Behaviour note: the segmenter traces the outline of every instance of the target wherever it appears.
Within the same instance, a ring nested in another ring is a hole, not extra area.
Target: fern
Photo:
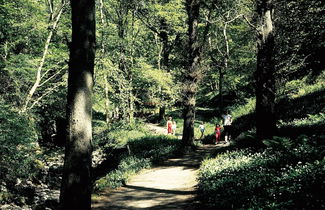
[[[274,149],[275,150],[288,150],[292,148],[293,144],[292,140],[288,138],[280,137],[279,137],[276,136],[271,139],[269,139],[263,140],[263,144],[270,148]]]

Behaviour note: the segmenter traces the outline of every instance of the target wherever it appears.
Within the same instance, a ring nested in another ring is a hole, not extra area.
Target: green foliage
[[[240,117],[251,113],[255,111],[255,108],[256,102],[255,98],[248,98],[244,104],[245,105],[235,105],[231,107],[231,112],[233,119],[239,118]]]
[[[252,130],[245,131],[240,133],[236,138],[236,143],[235,143],[238,148],[247,148],[256,146],[257,141],[256,138],[256,130],[254,129],[250,129]]]
[[[325,188],[323,180],[325,175],[324,142],[321,141],[321,136],[314,139],[309,138],[306,136],[301,136],[297,140],[292,142],[285,138],[276,137],[276,138],[264,142],[271,147],[266,150],[254,153],[248,150],[240,150],[224,153],[219,155],[215,158],[205,160],[200,168],[199,177],[199,188],[202,198],[207,205],[219,209],[265,209],[274,208],[278,209],[297,208],[324,208],[325,204],[325,199],[318,194]]]
[[[179,89],[176,84],[174,84],[172,75],[163,70],[158,69],[154,69],[152,66],[140,61],[137,66],[135,70],[137,73],[134,79],[134,81],[136,84],[135,88],[135,92],[140,93],[136,96],[141,106],[148,107],[152,106],[156,107],[160,106],[169,106],[169,107],[175,103],[176,95]]]
[[[135,154],[136,156],[148,158],[153,161],[156,162],[167,158],[175,154],[175,153],[179,148],[181,142],[178,140],[173,136],[168,136],[162,135],[160,136],[148,136],[138,139],[129,142],[129,144],[131,152]]]
[[[307,117],[299,119],[295,119],[291,121],[287,122],[279,121],[279,125],[280,127],[285,126],[298,126],[296,127],[303,126],[310,126],[322,123],[325,121],[325,114],[323,113],[319,113],[314,115],[312,114],[307,114]]]
[[[106,149],[124,146],[125,145],[130,141],[143,137],[145,137],[149,132],[146,128],[144,123],[142,121],[138,120],[133,124],[129,124],[122,122],[117,122],[110,125],[110,129],[108,129],[106,122],[97,120],[98,121],[93,121],[94,131],[94,145],[103,148],[104,150]]]
[[[274,136],[273,139],[265,140],[263,140],[263,144],[264,144],[268,147],[273,149],[274,150],[281,150],[286,151],[292,149],[293,143],[289,138],[286,138]]]
[[[255,38],[249,27],[245,22],[242,15],[250,19],[253,15],[254,2],[249,0],[231,1],[225,0],[206,4],[202,13],[212,22],[209,33],[209,52],[206,56],[204,61],[207,68],[200,88],[198,94],[198,102],[200,106],[207,106],[217,108],[220,102],[219,93],[221,86],[220,81],[222,84],[223,107],[226,107],[242,101],[253,95],[252,74],[255,68],[256,59],[254,50],[255,46]],[[229,57],[225,56],[229,51]],[[227,57],[227,64],[224,62]],[[225,39],[226,32],[227,43]],[[222,81],[219,80],[221,76]]]
[[[325,89],[325,71],[315,78],[312,82],[308,80],[310,80],[310,76],[311,74],[306,76],[301,79],[292,80],[287,82],[284,87],[279,87],[279,91],[282,96],[285,96],[289,98],[296,98],[301,97],[314,92],[320,91]]]
[[[324,40],[319,38],[324,36],[323,24],[325,19],[321,14],[324,9],[324,3],[320,0],[311,0],[307,3],[303,0],[290,0],[288,1],[278,1],[278,18],[276,18],[277,32],[277,39],[276,41],[278,49],[277,63],[280,75],[281,74],[283,79],[291,80],[294,79],[298,79],[310,74],[310,79],[312,80],[324,70],[321,53],[324,47]],[[297,34],[294,36],[290,36],[290,34]]]
[[[32,119],[25,115],[19,114],[16,110],[0,101],[0,156],[2,157],[0,163],[0,180],[2,181],[6,180],[7,181],[15,182],[17,178],[26,178],[24,179],[32,178],[37,172],[36,167],[36,154],[39,150],[37,142],[37,134],[35,130],[35,126]]]

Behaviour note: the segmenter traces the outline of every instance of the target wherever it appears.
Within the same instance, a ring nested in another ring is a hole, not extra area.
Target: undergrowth
[[[267,147],[265,150],[256,152],[246,149],[223,153],[218,155],[214,158],[205,160],[200,168],[199,177],[199,189],[203,203],[208,207],[215,209],[286,209],[290,208],[319,209],[324,209],[325,205],[325,198],[318,193],[323,192],[325,188],[325,143],[325,136],[320,136],[312,138],[305,136],[301,136],[297,139],[291,140],[287,138],[277,137],[271,140],[263,141]]]

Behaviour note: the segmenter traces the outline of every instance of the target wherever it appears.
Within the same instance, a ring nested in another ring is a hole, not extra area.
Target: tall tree
[[[28,108],[29,103],[32,99],[33,96],[36,91],[36,90],[40,85],[42,77],[42,70],[48,51],[49,46],[54,32],[56,29],[60,19],[62,13],[66,4],[66,0],[62,0],[61,4],[58,8],[57,14],[54,14],[53,7],[53,1],[49,1],[50,18],[51,22],[50,23],[49,32],[45,43],[43,52],[42,57],[37,69],[37,72],[35,81],[33,85],[30,89],[25,100],[25,103],[22,109],[22,112],[26,112]],[[47,72],[43,73],[46,74]]]
[[[72,40],[70,48],[68,87],[67,106],[67,116],[68,122],[67,137],[63,176],[61,190],[60,201],[62,209],[91,209],[91,175],[92,135],[92,127],[91,123],[92,115],[92,99],[93,75],[95,52],[95,0],[81,0],[77,1],[71,0],[72,18]]]
[[[185,73],[184,90],[184,107],[183,114],[184,122],[182,143],[184,147],[191,146],[194,144],[194,131],[195,109],[196,97],[198,77],[199,75],[199,67],[200,49],[198,41],[198,28],[200,5],[200,0],[186,0],[186,8],[188,16],[188,34],[189,38],[188,45],[188,63],[187,68]]]
[[[256,82],[256,131],[258,140],[270,138],[274,135],[276,130],[275,103],[275,74],[274,51],[274,44],[275,46],[274,37],[274,27],[273,20],[274,6],[272,0],[257,0],[257,11],[258,17],[257,22],[258,26],[257,49],[257,57]]]

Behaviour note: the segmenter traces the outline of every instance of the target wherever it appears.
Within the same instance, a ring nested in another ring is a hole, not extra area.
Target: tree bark
[[[275,43],[274,42],[273,9],[272,0],[257,0],[258,26],[259,26],[258,30],[257,47],[258,50],[257,55],[256,84],[256,132],[258,140],[272,138],[276,131],[275,102],[275,77],[274,48]]]
[[[110,112],[109,107],[110,103],[109,96],[109,89],[108,74],[107,70],[105,71],[104,69],[104,65],[103,61],[100,61],[99,67],[100,65],[101,70],[106,72],[105,73],[104,76],[105,88],[104,86],[105,104],[105,119],[107,127],[109,127],[110,119]],[[103,0],[101,0],[99,1],[100,19],[101,27],[104,27],[105,25],[104,8],[104,4]],[[101,55],[100,58],[102,59],[106,56],[105,53],[104,35],[104,31],[102,28],[101,33],[101,46],[100,51]]]
[[[198,41],[198,30],[197,32],[199,15],[200,5],[200,0],[186,0],[186,8],[188,16],[188,33],[189,37],[188,54],[188,62],[187,71],[185,76],[184,87],[184,109],[183,113],[184,121],[182,144],[184,147],[193,146],[194,144],[194,125],[195,115],[196,97],[198,77],[198,67],[199,63],[200,51]]]
[[[91,194],[92,190],[91,179],[92,131],[91,118],[92,120],[92,96],[93,78],[95,51],[95,0],[81,0],[77,1],[71,0],[72,18],[72,42],[70,46],[69,71],[68,84],[67,109],[67,114],[68,124],[64,166],[60,198],[60,208],[66,210],[76,209],[81,210],[91,209]]]
[[[168,71],[169,61],[169,56],[170,52],[169,47],[169,37],[167,32],[168,28],[165,18],[161,18],[160,23],[160,27],[159,36],[161,40],[162,46],[162,55],[161,66]]]
[[[165,107],[164,105],[160,107],[159,110],[158,122],[161,122],[165,117],[166,105]]]
[[[222,114],[224,110],[223,95],[223,87],[224,75],[223,68],[221,67],[219,67],[219,113]]]
[[[169,73],[170,71],[168,67],[169,67],[169,56],[170,52],[169,45],[169,37],[167,32],[168,28],[165,17],[160,20],[160,28],[159,35],[162,45],[162,59],[160,65],[161,67],[162,65],[162,69],[167,70]],[[159,111],[158,122],[161,122],[164,118],[165,116],[166,106],[167,105],[163,104],[159,107]]]
[[[123,98],[122,104],[121,110],[122,108],[122,118],[128,122],[128,123],[132,123],[134,120],[134,105],[132,79],[131,65],[126,56],[132,57],[132,53],[127,54],[128,52],[126,47],[128,43],[126,39],[128,35],[127,25],[130,23],[128,17],[130,9],[130,2],[126,1],[120,1],[117,9],[116,7],[116,12],[118,17],[117,21],[117,25],[119,41],[119,63],[118,65],[120,70],[124,73],[125,77],[128,81],[125,88],[121,89],[121,94],[128,96]],[[132,17],[131,24],[134,24],[134,20]],[[134,36],[134,33],[131,34]],[[135,27],[130,27],[133,28]],[[133,45],[133,40],[132,43]]]

